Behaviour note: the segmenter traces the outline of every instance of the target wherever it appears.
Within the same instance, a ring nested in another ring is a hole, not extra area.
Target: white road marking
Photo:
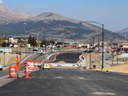
[[[115,93],[107,92],[94,92],[91,94],[99,96],[115,96],[116,94]]]
[[[73,80],[89,80],[91,79],[79,76],[74,76],[76,77],[69,77]]]
[[[78,79],[82,80],[86,80],[85,79],[84,77],[78,77]]]
[[[58,79],[62,79],[64,77],[59,76],[55,77]]]

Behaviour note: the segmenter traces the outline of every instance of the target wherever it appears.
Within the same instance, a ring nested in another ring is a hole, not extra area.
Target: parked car
[[[49,70],[50,69],[50,65],[49,64],[46,64],[42,65],[42,67],[43,71],[44,69],[48,69]]]

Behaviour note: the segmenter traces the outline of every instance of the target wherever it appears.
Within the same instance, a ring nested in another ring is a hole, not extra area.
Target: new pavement
[[[128,76],[126,75],[119,75],[117,74],[100,72],[83,70],[77,69],[71,69],[57,68],[59,69],[41,70],[40,70],[31,74],[29,79],[17,79],[14,81],[4,86],[0,87],[0,96],[127,96],[128,94]]]

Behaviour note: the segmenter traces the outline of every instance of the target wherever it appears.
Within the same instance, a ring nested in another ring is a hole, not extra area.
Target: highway
[[[66,68],[60,67],[62,68],[52,68],[49,70],[39,70],[30,74],[30,78],[28,79],[21,78],[13,80],[12,82],[8,82],[6,85],[2,86],[0,86],[0,96],[127,96],[128,84],[128,75],[114,73],[98,71],[93,71],[82,69],[82,70],[78,68]],[[71,62],[74,60],[78,59],[78,55],[79,53],[74,55],[74,52],[72,56],[72,54],[66,53],[65,55],[61,54],[57,56],[57,60],[66,60],[66,62]],[[40,54],[37,55],[32,58],[38,59],[36,60],[41,60],[42,55]],[[6,80],[9,78],[5,78],[2,80]],[[71,58],[72,60],[72,61],[70,60]]]
[[[115,74],[111,73],[98,72],[94,71],[89,71],[77,69],[65,69],[61,68],[59,69],[41,70],[33,73],[30,75],[30,79],[26,80],[27,79],[17,79],[14,81],[2,87],[0,87],[0,96],[127,96],[128,84],[128,76]]]

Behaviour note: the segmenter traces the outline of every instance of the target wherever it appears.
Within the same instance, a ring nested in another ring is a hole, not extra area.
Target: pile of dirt
[[[61,61],[55,63],[64,64],[67,62]]]

